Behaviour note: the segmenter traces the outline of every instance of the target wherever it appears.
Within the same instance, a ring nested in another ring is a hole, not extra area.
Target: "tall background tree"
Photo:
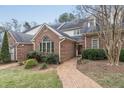
[[[20,32],[21,30],[21,24],[19,24],[18,20],[14,19],[12,19],[12,23],[10,23],[12,27],[12,30],[15,31]]]
[[[123,42],[122,35],[123,26],[124,10],[124,6],[118,5],[101,5],[97,6],[81,6],[84,12],[85,9],[85,11],[88,15],[93,16],[97,25],[98,25],[100,29],[101,30],[97,31],[98,36],[104,45],[104,50],[109,61],[110,65],[118,65],[119,63],[119,59],[120,53],[122,46]]]
[[[7,31],[5,30],[4,36],[2,44],[1,53],[1,58],[3,63],[6,63],[11,61],[11,59],[9,51],[9,47],[8,40]]]
[[[26,22],[23,24],[24,30],[29,30],[31,27],[30,23],[28,22]]]
[[[64,22],[68,22],[73,20],[77,18],[76,17],[74,14],[70,13],[64,13],[60,15],[58,19],[58,22],[63,23]]]

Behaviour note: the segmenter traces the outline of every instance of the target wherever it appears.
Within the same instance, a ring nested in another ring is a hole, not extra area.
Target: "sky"
[[[25,5],[21,6],[16,6],[18,5],[14,6],[15,5],[3,6],[1,4],[0,9],[0,24],[2,21],[2,23],[6,22],[11,21],[12,18],[16,19],[20,22],[22,23],[23,22],[27,21],[29,22],[34,21],[38,23],[38,24],[47,23],[53,23],[55,20],[56,19],[60,16],[59,15],[65,12],[72,12],[75,8],[75,6],[71,5],[43,5],[37,6],[39,5],[28,6],[30,5],[24,6]]]

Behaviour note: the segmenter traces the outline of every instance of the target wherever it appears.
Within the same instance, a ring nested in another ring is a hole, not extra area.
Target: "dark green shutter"
[[[42,43],[40,43],[40,51],[42,51]]]
[[[54,53],[54,42],[52,42],[52,53]]]

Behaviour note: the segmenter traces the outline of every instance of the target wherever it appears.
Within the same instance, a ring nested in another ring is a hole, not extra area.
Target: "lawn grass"
[[[0,88],[61,88],[62,86],[62,85],[61,81],[60,81],[58,76],[56,72],[57,71],[51,71],[42,73],[39,71],[37,71],[25,70],[21,68],[19,69],[15,68],[17,69],[12,69],[8,68],[10,69],[0,70]]]
[[[124,88],[124,73],[100,73],[96,72],[98,73],[92,72],[87,73],[89,72],[85,73],[86,75],[90,77],[103,87],[106,88]]]
[[[89,61],[88,63],[84,64],[77,65],[77,69],[84,74],[88,76],[95,81],[100,85],[105,88],[124,88],[124,63],[119,63],[122,65],[116,66],[108,66],[106,61],[98,61],[100,62],[96,61]]]

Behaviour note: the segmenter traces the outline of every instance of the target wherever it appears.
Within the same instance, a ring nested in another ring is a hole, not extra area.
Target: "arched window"
[[[54,51],[54,42],[52,42],[46,35],[44,38],[43,36],[42,42],[40,44],[40,51],[44,52],[45,53],[53,53]]]

